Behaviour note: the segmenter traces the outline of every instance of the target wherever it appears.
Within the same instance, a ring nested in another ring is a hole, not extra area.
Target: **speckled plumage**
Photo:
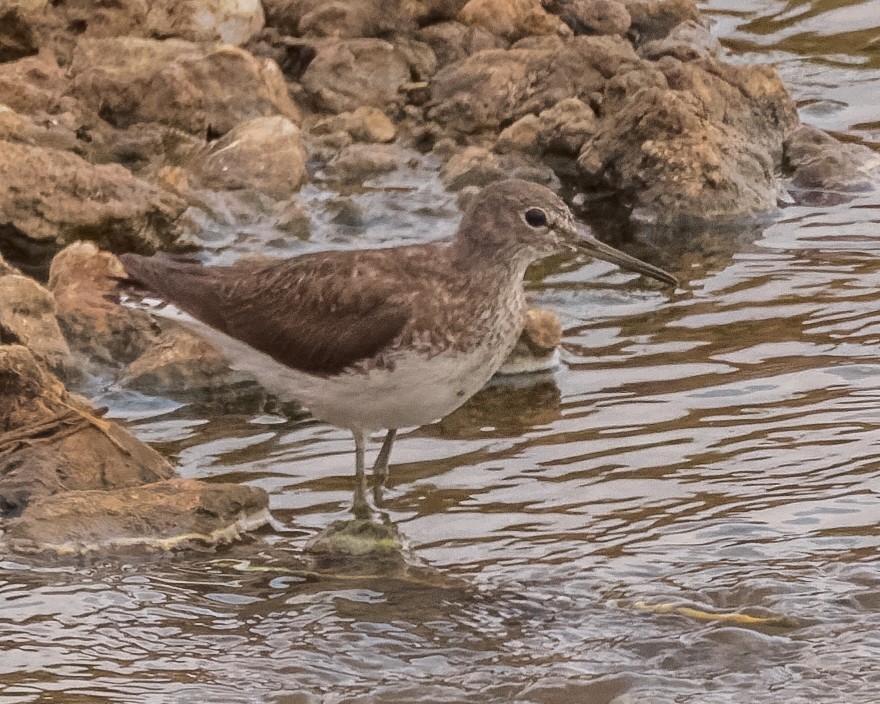
[[[505,181],[485,188],[465,214],[453,241],[373,250],[319,252],[284,261],[244,261],[228,267],[206,267],[132,255],[121,257],[130,277],[187,314],[183,319],[227,354],[233,367],[252,373],[273,392],[302,401],[320,419],[352,430],[362,452],[363,431],[424,424],[451,412],[486,383],[513,347],[522,327],[525,306],[522,279],[529,264],[555,252],[578,234],[572,215],[561,199],[544,187],[521,181]],[[674,278],[587,237],[594,252],[670,282]]]

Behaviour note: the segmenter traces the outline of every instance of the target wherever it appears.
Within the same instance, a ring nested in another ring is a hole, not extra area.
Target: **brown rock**
[[[476,186],[481,187],[506,177],[499,157],[484,148],[476,146],[470,146],[452,156],[444,165],[441,170],[441,178],[446,188],[452,191],[458,191],[470,186]]]
[[[39,54],[8,63],[0,63],[0,102],[22,115],[32,115],[43,113],[54,115],[74,108],[77,101],[63,95],[68,85],[68,80],[63,69],[59,67],[53,54],[44,50]]]
[[[24,144],[60,149],[71,150],[78,146],[74,131],[66,126],[65,121],[47,116],[38,123],[34,118],[29,118],[21,115],[0,103],[0,141],[18,142]]]
[[[0,342],[24,344],[39,359],[57,373],[65,373],[71,364],[70,350],[62,334],[55,316],[55,305],[51,293],[33,279],[22,275],[8,274],[0,278]]]
[[[227,44],[242,45],[263,28],[265,17],[260,0],[166,0],[154,1],[149,3],[149,10],[146,17],[146,36],[178,37],[192,41],[203,42],[218,41]],[[132,34],[138,32],[126,32]]]
[[[113,277],[125,277],[125,271],[120,261],[112,253],[100,251],[92,242],[77,242],[68,246],[53,258],[50,269],[48,285],[54,296],[58,321],[70,345],[91,360],[116,365],[129,363],[157,343],[159,331],[145,312],[121,305],[114,301],[117,291],[117,284]]]
[[[648,59],[656,60],[664,56],[670,56],[682,61],[689,61],[701,58],[706,59],[717,56],[721,49],[721,43],[701,24],[692,20],[688,20],[673,28],[668,35],[662,38],[645,42],[639,49],[640,55]]]
[[[378,39],[353,39],[340,41],[330,41],[317,46],[317,53],[300,78],[305,93],[318,109],[336,113],[353,110],[363,105],[387,109],[399,107],[404,102],[400,88],[411,80],[410,68],[404,57],[388,42]]]
[[[5,186],[0,192],[0,226],[25,239],[58,245],[81,239],[91,239],[106,249],[148,251],[172,244],[178,234],[177,220],[186,207],[182,200],[134,176],[119,165],[94,166],[72,153],[4,142],[0,146],[0,182]]]
[[[25,6],[39,3],[21,3],[25,7],[7,4],[0,10],[0,62],[13,61],[37,53],[39,46],[38,41],[28,21],[29,11]]]
[[[268,495],[260,488],[231,484],[207,483],[191,479],[172,479],[136,487],[102,491],[73,491],[42,497],[32,502],[21,516],[8,522],[5,541],[14,552],[25,553],[49,551],[61,554],[78,554],[100,550],[139,548],[157,550],[211,546],[231,542],[243,532],[260,526],[268,521]]]
[[[795,109],[776,73],[771,68],[756,66],[733,67],[711,59],[685,63],[666,57],[658,62],[621,75],[609,82],[597,135],[586,143],[577,161],[586,188],[613,188],[633,203],[638,213],[650,220],[675,221],[681,218],[707,219],[752,214],[775,208],[778,189],[774,174],[782,159],[782,142],[798,122]],[[659,85],[664,79],[669,87]]]
[[[641,42],[666,36],[670,30],[683,22],[689,21],[700,22],[700,16],[694,0],[622,0],[631,17],[631,29],[637,34],[637,39]]]
[[[76,43],[83,38],[91,39],[129,36],[136,37],[172,37],[202,42],[219,41],[230,44],[241,44],[262,28],[264,19],[260,0],[132,0],[96,3],[90,0],[68,0],[57,2],[14,0],[17,7],[12,12],[9,28],[17,35],[19,45],[24,41],[35,47],[45,48],[58,57],[63,64],[68,64]]]
[[[337,180],[352,183],[358,183],[377,175],[393,171],[406,161],[405,157],[400,148],[392,144],[368,144],[356,143],[348,146],[341,150],[329,163],[325,169],[325,174]]]
[[[797,189],[848,192],[866,191],[877,187],[878,181],[877,176],[880,165],[880,155],[864,145],[843,143],[819,129],[802,124],[790,136],[785,146],[786,165],[792,170],[792,183]]]
[[[539,153],[552,152],[569,156],[577,156],[586,141],[595,134],[598,126],[598,120],[592,108],[578,98],[568,98],[541,112],[538,116],[528,114],[504,130],[499,136],[497,147],[500,151],[530,151]]]
[[[607,80],[619,70],[622,64],[638,60],[631,46],[620,37],[575,37],[567,41],[554,38],[535,40],[533,48],[483,51],[439,71],[431,82],[431,98],[429,116],[447,129],[468,134],[486,130],[495,130],[530,113],[538,113],[567,98],[576,98],[589,103],[590,96],[602,90]]]
[[[558,33],[563,25],[559,19],[545,11],[539,0],[469,0],[458,16],[459,21],[468,25],[481,27],[492,33],[509,41],[514,41],[527,36],[553,35]]]
[[[458,22],[443,22],[422,28],[415,34],[416,38],[430,46],[434,52],[439,68],[454,63],[478,52],[491,49],[506,48],[508,42],[479,26],[471,26]]]
[[[576,35],[600,35],[625,34],[629,29],[632,19],[625,6],[616,0],[575,0],[565,4],[560,15],[562,20],[571,28]]]
[[[136,486],[172,477],[171,467],[159,454],[136,439],[118,425],[101,420],[84,401],[67,393],[62,384],[41,365],[27,348],[19,345],[2,345],[0,349],[0,515],[16,516],[35,498],[68,490],[111,489]]]
[[[562,325],[553,311],[533,307],[526,312],[523,330],[514,348],[498,372],[501,375],[527,374],[554,368],[558,365],[558,350],[562,337]]]
[[[223,355],[206,341],[180,324],[173,324],[163,321],[165,329],[160,338],[139,357],[128,366],[120,382],[125,386],[148,394],[161,394],[173,396],[187,395],[230,386],[246,379],[243,375],[231,371]]]
[[[309,2],[303,2],[304,10],[298,22],[298,35],[303,36],[350,38],[373,37],[389,28],[394,21],[383,9],[383,3],[346,0],[338,0],[327,2],[323,0],[313,0]],[[393,7],[392,14],[396,15]]]
[[[160,41],[122,37],[110,39],[83,40],[78,44],[71,67],[72,82],[71,93],[113,126],[124,127],[140,122],[157,122],[201,135],[220,136],[238,124],[255,117],[282,115],[298,125],[301,120],[298,110],[290,100],[285,82],[278,65],[270,59],[259,60],[244,50],[224,45],[196,44],[179,40]]]
[[[227,190],[254,189],[278,200],[288,199],[306,181],[306,156],[299,128],[286,118],[281,116],[255,118],[237,126],[211,145],[210,149],[200,158],[192,163],[191,167],[201,184],[207,188]]]
[[[310,136],[321,136],[328,135],[338,132],[346,132],[355,140],[363,142],[392,142],[397,134],[395,124],[378,108],[362,106],[351,112],[346,112],[327,118],[319,119],[309,127]]]

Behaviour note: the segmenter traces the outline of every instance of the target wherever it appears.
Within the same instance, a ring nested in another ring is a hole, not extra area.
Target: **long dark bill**
[[[579,231],[576,244],[594,257],[617,265],[624,269],[645,275],[673,286],[678,286],[678,281],[675,276],[657,267],[631,256],[608,245],[603,243],[591,235]]]

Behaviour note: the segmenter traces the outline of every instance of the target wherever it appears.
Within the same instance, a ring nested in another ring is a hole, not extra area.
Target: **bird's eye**
[[[538,208],[533,208],[526,211],[524,217],[528,225],[535,228],[546,226],[548,222],[546,213],[542,210]]]

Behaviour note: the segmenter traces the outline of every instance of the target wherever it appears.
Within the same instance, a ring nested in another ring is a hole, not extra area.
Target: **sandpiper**
[[[359,518],[371,514],[364,492],[365,447],[369,431],[388,430],[373,468],[380,484],[386,477],[391,449],[397,429],[427,424],[452,412],[486,384],[514,347],[522,328],[526,307],[522,281],[528,265],[566,248],[580,247],[592,255],[675,286],[673,275],[604,244],[578,228],[571,212],[558,196],[545,187],[516,179],[488,185],[471,203],[452,240],[380,249],[317,252],[282,261],[242,261],[231,266],[210,267],[130,254],[121,257],[131,281],[157,295],[181,313],[180,319],[214,344],[226,356],[231,367],[246,372],[282,399],[301,401],[317,419],[352,431],[355,443],[356,486],[354,512]]]

